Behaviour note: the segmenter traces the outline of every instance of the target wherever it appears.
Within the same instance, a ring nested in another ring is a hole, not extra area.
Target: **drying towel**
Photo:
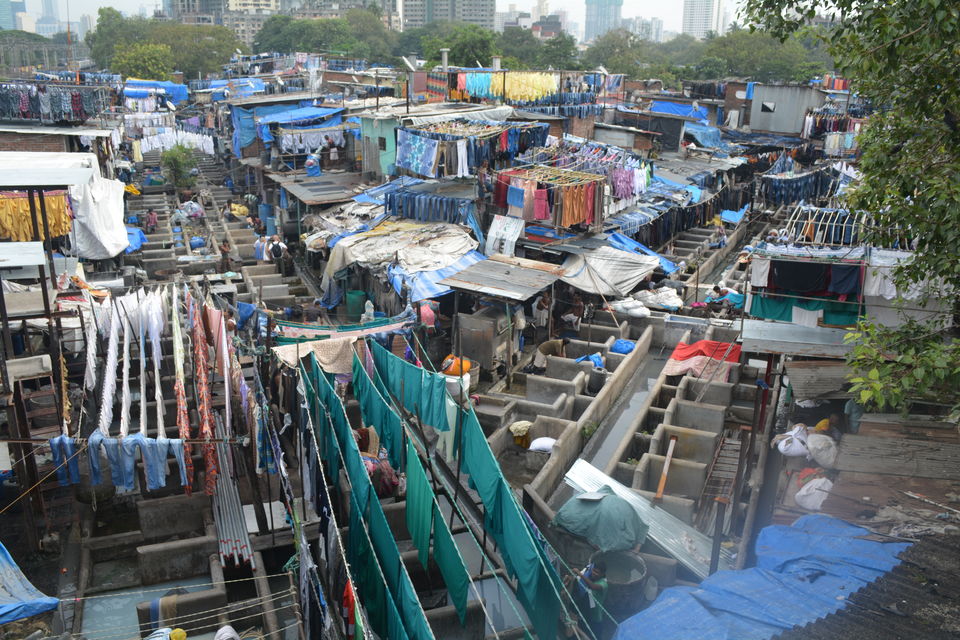
[[[525,194],[523,187],[509,186],[507,193],[507,203],[511,206],[521,208],[524,206]]]
[[[312,352],[323,370],[328,373],[339,374],[352,373],[353,345],[356,341],[356,337],[348,337],[344,338],[333,338],[280,346],[272,348],[274,352],[279,359],[289,366],[298,367],[298,355],[302,357]]]

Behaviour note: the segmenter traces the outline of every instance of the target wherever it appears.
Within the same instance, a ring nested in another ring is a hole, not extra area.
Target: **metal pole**
[[[48,330],[50,335],[52,358],[51,366],[54,385],[53,394],[57,409],[58,422],[62,429],[63,423],[61,391],[63,382],[60,364],[62,356],[58,334],[54,330],[51,305],[46,283],[46,268],[42,265],[38,265],[44,309],[44,314],[47,319]],[[39,193],[40,202],[43,202],[41,190],[28,189],[27,194],[35,242],[41,241],[35,196]],[[44,240],[44,247],[49,251],[47,244]]]
[[[11,393],[13,388],[10,382],[7,369],[7,360],[13,357],[14,353],[8,315],[5,302],[5,297],[2,290],[2,286],[0,286],[0,322],[2,322],[2,332],[4,351],[1,365],[4,384],[4,392],[8,394]]]
[[[455,309],[454,313],[456,334],[455,335],[456,342],[455,357],[460,358],[459,385],[459,404],[457,408],[457,431],[455,437],[455,454],[457,458],[457,471],[453,502],[456,503],[459,497],[462,460],[463,425],[462,414],[462,407],[464,399],[463,380],[463,362],[461,332],[459,313],[460,291],[455,289]],[[456,509],[452,509],[449,524],[452,528],[453,516]]]

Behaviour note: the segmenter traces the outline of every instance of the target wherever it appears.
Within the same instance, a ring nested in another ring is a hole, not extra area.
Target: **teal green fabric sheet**
[[[434,558],[442,574],[449,593],[449,599],[456,608],[462,624],[465,623],[469,578],[467,570],[448,526],[443,517],[438,505],[434,502],[433,509],[434,551]]]
[[[414,545],[418,549],[420,562],[426,568],[428,564],[432,517],[434,498],[434,493],[412,443],[408,442],[407,447],[407,484],[406,507],[406,523]]]

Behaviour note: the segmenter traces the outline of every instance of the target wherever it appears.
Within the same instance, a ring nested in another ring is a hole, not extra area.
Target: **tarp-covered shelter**
[[[231,122],[233,130],[232,144],[234,155],[238,158],[243,157],[243,149],[253,144],[257,139],[257,119],[267,116],[279,114],[296,108],[313,106],[314,100],[307,99],[294,104],[272,104],[258,105],[247,108],[234,104],[230,104],[231,114]]]
[[[655,113],[662,113],[692,118],[697,120],[704,124],[708,124],[708,113],[706,109],[702,107],[695,107],[691,104],[678,103],[667,101],[653,101],[649,110]]]
[[[146,80],[130,78],[126,80],[124,87],[124,96],[128,98],[145,98],[151,95],[161,95],[175,103],[179,104],[188,100],[188,86],[168,81]]]
[[[477,250],[478,242],[461,226],[444,223],[423,223],[408,221],[387,221],[373,229],[341,238],[333,248],[322,279],[322,287],[325,293],[321,303],[328,308],[336,306],[343,299],[343,290],[338,283],[338,273],[355,263],[367,270],[377,279],[389,282],[398,296],[403,297],[405,288],[413,301],[447,293],[451,289],[434,287],[436,282],[484,258]]]
[[[625,297],[631,293],[642,280],[659,266],[660,262],[657,257],[637,254],[606,246],[593,249],[585,253],[569,256],[563,263],[564,274],[563,281],[585,292],[607,296]]]
[[[257,134],[268,146],[275,139],[270,131],[270,125],[284,125],[296,127],[329,125],[340,124],[339,118],[333,123],[333,117],[343,112],[343,108],[339,108],[308,106],[302,106],[297,108],[290,108],[286,110],[269,114],[256,118]]]
[[[237,98],[248,97],[265,91],[265,84],[262,78],[254,78],[240,77],[237,78],[214,80],[210,82],[211,98],[214,101],[221,101],[231,98]]]

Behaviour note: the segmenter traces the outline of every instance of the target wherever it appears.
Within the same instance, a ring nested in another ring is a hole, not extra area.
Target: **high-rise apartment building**
[[[648,19],[640,17],[633,18],[624,18],[621,27],[635,34],[642,39],[652,42],[659,43],[663,41],[663,23],[662,19],[654,17]]]
[[[403,21],[404,29],[422,27],[432,23],[442,21],[463,22],[480,26],[487,29],[493,30],[495,26],[496,0],[403,0]]]
[[[608,32],[621,27],[621,10],[624,0],[586,0],[586,8],[584,41],[588,43],[602,36]]]
[[[723,0],[684,0],[682,24],[682,33],[690,35],[698,39],[703,39],[708,33],[712,32],[720,36],[725,32]]]
[[[276,12],[280,10],[280,0],[226,0],[226,10],[232,12],[238,12],[260,14]]]
[[[59,19],[58,6],[57,0],[42,0],[42,12],[41,17]]]
[[[9,0],[0,0],[0,29],[5,30],[12,30],[16,24],[15,14],[14,14]]]

